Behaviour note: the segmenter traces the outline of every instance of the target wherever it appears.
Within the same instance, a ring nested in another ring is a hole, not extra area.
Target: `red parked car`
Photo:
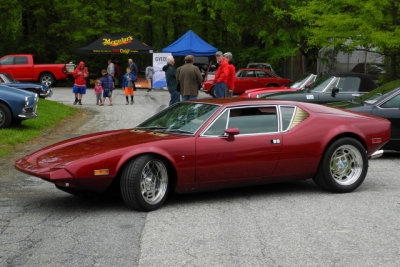
[[[19,54],[17,55],[7,55],[0,58],[0,72],[7,73],[11,76],[18,81],[38,81],[48,87],[52,86],[57,80],[66,79],[68,76],[68,74],[72,74],[73,68],[71,73],[67,71],[66,64],[34,64],[34,55],[28,54]]]
[[[275,87],[284,86],[292,81],[291,80],[279,77],[275,74],[269,70],[265,69],[245,68],[246,69],[241,69],[236,73],[236,77],[233,94],[240,94],[244,93],[248,89],[264,87]],[[202,90],[207,93],[215,97],[214,89],[214,85],[213,81],[205,81],[202,85]]]
[[[361,185],[367,173],[368,159],[390,139],[390,122],[385,119],[315,104],[289,101],[226,98],[180,102],[158,113],[135,128],[98,133],[75,138],[47,147],[16,161],[15,165],[20,170],[55,184],[57,188],[73,194],[83,190],[104,191],[113,185],[120,189],[122,197],[127,205],[135,209],[147,211],[159,208],[165,200],[170,190],[177,192],[186,192],[236,186],[313,178],[321,188],[334,192],[351,192]]]
[[[307,87],[312,85],[315,81],[317,77],[317,75],[313,74],[308,74],[296,81],[288,87],[284,86],[280,87],[272,87],[251,89],[247,90],[242,94],[238,97],[245,98],[257,98],[257,96],[266,93],[278,92],[289,91],[293,91],[302,90]]]

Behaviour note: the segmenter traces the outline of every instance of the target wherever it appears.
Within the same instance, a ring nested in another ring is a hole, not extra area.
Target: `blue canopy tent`
[[[183,56],[187,55],[200,56],[208,56],[213,55],[217,52],[217,48],[210,45],[202,39],[191,30],[187,32],[177,40],[173,43],[167,47],[162,49],[162,52],[171,53],[175,56]]]

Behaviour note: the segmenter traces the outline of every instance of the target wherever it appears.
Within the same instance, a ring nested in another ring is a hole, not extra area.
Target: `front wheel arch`
[[[126,159],[121,165],[118,170],[117,174],[110,187],[118,186],[119,189],[119,187],[121,176],[123,170],[129,162],[141,156],[146,155],[151,155],[159,158],[160,159],[165,163],[167,167],[168,173],[170,176],[171,180],[169,184],[170,188],[168,189],[175,191],[175,189],[177,182],[177,172],[175,167],[171,162],[169,159],[162,155],[157,153],[140,153],[142,154],[138,154]]]

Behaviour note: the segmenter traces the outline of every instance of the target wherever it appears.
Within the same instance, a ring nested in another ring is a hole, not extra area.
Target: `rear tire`
[[[214,99],[216,97],[215,92],[215,86],[214,86],[210,88],[210,94]]]
[[[9,127],[12,121],[12,114],[10,110],[5,104],[1,103],[0,104],[0,129]]]
[[[168,195],[169,175],[166,165],[160,158],[152,155],[143,155],[128,162],[122,171],[120,183],[120,188],[122,197],[127,206],[139,211],[150,211],[158,209],[164,202]]]
[[[46,85],[47,87],[51,87],[55,83],[55,79],[53,75],[54,74],[52,74],[48,72],[45,72],[41,74],[39,78],[40,83]]]
[[[343,193],[351,192],[361,185],[365,178],[368,170],[368,161],[365,149],[360,142],[352,138],[346,137],[335,141],[327,148],[321,160],[317,174],[313,179],[317,185],[330,192]]]

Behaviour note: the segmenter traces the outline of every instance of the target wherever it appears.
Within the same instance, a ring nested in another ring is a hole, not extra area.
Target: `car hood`
[[[15,82],[11,83],[7,83],[4,85],[16,88],[38,88],[38,87],[42,88],[42,85],[41,84],[33,83],[18,82]]]
[[[22,90],[15,88],[3,85],[0,85],[0,93],[4,94],[5,95],[16,95],[24,97],[26,96],[31,97],[35,97],[36,93],[30,92],[23,90]]]
[[[121,155],[126,152],[127,149],[131,150],[133,146],[139,146],[142,144],[159,142],[172,139],[187,138],[188,136],[134,129],[126,129],[128,130],[123,130],[104,132],[78,137],[61,142],[42,149],[21,159],[16,162],[16,166],[26,170],[33,169],[37,170],[43,168],[49,169],[50,168],[67,166],[71,163],[81,159],[86,159],[100,155],[105,155],[109,152],[119,150],[121,151]]]

